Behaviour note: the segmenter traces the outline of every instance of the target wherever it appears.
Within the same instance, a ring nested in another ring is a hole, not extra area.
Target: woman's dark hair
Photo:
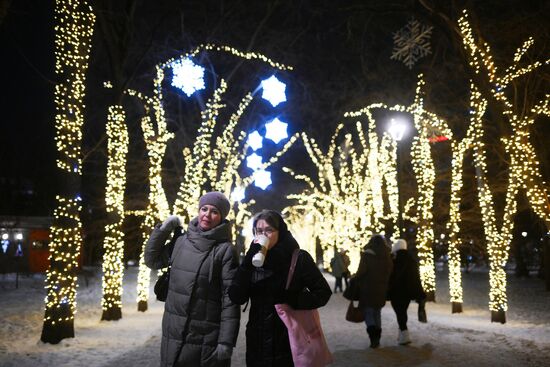
[[[370,248],[368,247],[375,248],[379,248],[383,246],[388,246],[388,243],[386,239],[383,235],[379,234],[374,234],[370,239],[365,247]]]
[[[253,233],[255,234],[256,229],[256,225],[259,220],[264,220],[268,224],[275,229],[279,231],[281,230],[281,221],[282,219],[280,214],[272,210],[267,210],[265,209],[255,215],[253,219]]]

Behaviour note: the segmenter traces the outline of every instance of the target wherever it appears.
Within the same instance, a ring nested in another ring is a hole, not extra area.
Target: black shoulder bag
[[[168,267],[158,278],[155,284],[154,288],[154,292],[156,296],[157,300],[165,302],[167,297],[169,285],[171,264],[172,262],[172,255],[177,238],[183,234],[183,229],[180,225],[174,229],[174,234],[170,242],[167,246],[169,246],[169,254],[170,258]]]

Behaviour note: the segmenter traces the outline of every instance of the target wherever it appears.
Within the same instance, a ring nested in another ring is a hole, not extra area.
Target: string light
[[[497,227],[495,210],[493,206],[493,196],[486,179],[487,174],[486,154],[484,146],[481,120],[487,101],[473,98],[471,109],[476,112],[476,127],[473,140],[474,150],[474,161],[478,185],[478,193],[488,248],[490,271],[489,275],[490,281],[489,306],[492,321],[504,323],[507,305],[505,265],[508,259],[513,227],[513,218],[517,208],[517,194],[520,188],[525,188],[528,200],[536,214],[546,221],[550,223],[550,205],[548,205],[548,196],[542,185],[542,178],[538,168],[539,164],[535,151],[529,139],[529,128],[534,122],[536,114],[548,114],[548,94],[542,101],[535,103],[530,116],[520,116],[515,111],[522,111],[506,97],[504,90],[514,80],[548,63],[550,58],[543,62],[537,61],[522,68],[518,64],[534,42],[531,37],[516,51],[512,65],[501,74],[493,62],[489,45],[485,43],[477,44],[468,19],[468,14],[465,9],[458,22],[464,46],[468,53],[470,65],[476,74],[486,73],[489,81],[493,86],[490,97],[502,105],[504,118],[509,120],[512,131],[511,137],[502,139],[509,158],[509,173],[505,204],[500,232]],[[474,94],[479,95],[474,86]]]
[[[60,81],[56,84],[54,100],[56,108],[55,122],[56,134],[55,140],[58,154],[57,167],[67,174],[66,181],[71,190],[77,190],[82,170],[81,146],[85,88],[85,75],[87,70],[95,17],[91,8],[86,0],[56,0],[55,5],[55,72]],[[50,230],[49,267],[46,278],[47,295],[45,299],[45,314],[41,340],[45,342],[56,343],[67,337],[74,337],[74,315],[76,311],[76,273],[81,244],[80,200],[75,194],[72,198],[70,194],[64,197],[59,194],[56,198],[56,208],[54,212],[54,223]]]
[[[102,320],[119,320],[122,316],[122,282],[124,270],[124,245],[122,227],[124,219],[124,195],[126,179],[126,157],[128,150],[129,137],[125,124],[125,114],[122,106],[116,105],[109,107],[107,126],[108,148],[107,146],[108,156],[106,197],[106,209],[108,216],[112,221],[105,227],[104,253],[102,266],[103,274]]]

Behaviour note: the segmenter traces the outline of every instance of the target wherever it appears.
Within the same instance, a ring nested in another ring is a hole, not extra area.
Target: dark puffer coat
[[[230,242],[230,224],[226,221],[207,231],[199,230],[197,217],[190,222],[187,232],[177,239],[174,246],[169,286],[162,323],[161,366],[229,366],[230,360],[218,361],[215,351],[218,344],[225,344],[231,347],[235,346],[240,323],[240,312],[239,305],[232,303],[228,296],[227,292],[236,271],[238,263],[234,247]],[[148,241],[145,251],[145,264],[152,269],[159,269],[168,266],[168,248],[165,243],[171,233],[158,229],[154,229]]]
[[[360,263],[355,277],[358,282],[360,291],[359,302],[359,307],[364,308],[368,307],[381,308],[385,305],[389,279],[393,266],[389,247],[385,243],[382,236],[374,236],[369,242],[361,256]],[[380,237],[380,240],[373,240],[375,237]]]
[[[389,281],[388,298],[393,301],[401,302],[412,300],[419,300],[425,298],[425,294],[422,287],[420,278],[418,265],[410,253],[405,249],[395,251],[394,265]]]
[[[229,291],[230,298],[236,303],[245,304],[250,298],[251,303],[246,331],[246,363],[248,367],[281,367],[294,366],[291,353],[287,329],[278,316],[274,304],[285,303],[296,309],[314,309],[326,305],[332,293],[328,284],[308,252],[301,250],[289,290],[285,291],[286,281],[293,251],[299,246],[284,224],[279,231],[279,241],[268,251],[263,267],[259,268],[254,268],[243,263],[239,268]]]

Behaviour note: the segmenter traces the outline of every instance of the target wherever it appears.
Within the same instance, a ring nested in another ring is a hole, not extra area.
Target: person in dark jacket
[[[221,192],[208,192],[199,199],[199,215],[190,221],[186,233],[176,239],[171,258],[169,252],[169,246],[164,245],[174,229],[181,225],[178,216],[172,215],[154,229],[146,245],[144,256],[146,265],[153,269],[161,269],[171,264],[169,287],[162,321],[161,366],[202,366],[215,367],[230,366],[232,351],[235,346],[240,324],[240,312],[239,305],[233,303],[229,298],[227,292],[238,266],[238,261],[234,247],[230,241],[231,235],[230,223],[226,218],[230,209],[230,203]]]
[[[407,250],[407,245],[406,241],[402,239],[398,239],[392,246],[393,262],[393,270],[390,276],[388,294],[393,309],[396,315],[399,328],[398,343],[404,345],[411,343],[409,332],[407,326],[407,319],[408,321],[407,311],[411,300],[416,300],[421,301],[426,297],[421,284],[418,265],[412,256]]]
[[[345,266],[344,259],[341,252],[340,253],[336,247],[334,247],[334,257],[331,259],[330,264],[331,268],[331,272],[335,279],[334,293],[337,293],[338,289],[340,289],[340,292],[343,292],[342,283],[342,279],[344,275],[345,270]]]
[[[389,247],[384,236],[378,234],[373,235],[365,247],[365,251],[361,255],[360,262],[355,277],[359,285],[359,307],[364,309],[366,326],[371,348],[377,348],[380,344],[380,340],[382,331],[381,318],[381,309],[385,305],[389,278],[393,266]]]
[[[246,366],[281,367],[294,366],[289,342],[288,331],[276,312],[274,305],[285,303],[296,309],[314,309],[324,306],[328,301],[332,293],[328,284],[308,252],[300,250],[294,274],[289,289],[284,290],[293,252],[299,247],[280,214],[271,210],[264,210],[254,216],[253,223],[254,236],[263,235],[269,237],[268,250],[263,265],[259,267],[252,266],[252,259],[260,249],[260,245],[254,241],[245,256],[229,289],[229,296],[234,303],[243,304],[250,300],[251,304],[246,329]]]

